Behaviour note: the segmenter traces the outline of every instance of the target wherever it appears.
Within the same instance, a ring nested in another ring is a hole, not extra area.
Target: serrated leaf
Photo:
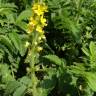
[[[26,89],[26,86],[23,85],[18,88],[16,90],[13,95],[14,96],[24,96],[24,93]]]
[[[40,82],[40,87],[37,88],[37,93],[38,91],[37,95],[38,94],[37,96],[47,96],[52,90],[55,86],[56,84],[56,77],[51,74],[52,76],[45,77],[47,78],[43,80]]]
[[[5,94],[9,94],[8,95],[13,93],[20,85],[21,84],[17,81],[12,81],[8,82],[5,92]]]
[[[61,65],[63,63],[62,58],[61,60],[58,56],[54,55],[45,55],[47,56],[42,56],[45,58],[51,61],[52,62],[53,62],[58,65]]]
[[[13,32],[9,34],[9,37],[17,50],[20,52],[21,56],[25,55],[24,54],[24,52],[22,42],[18,34],[14,32]]]
[[[82,50],[85,54],[86,56],[90,56],[90,52],[89,51],[87,48],[83,47]]]
[[[23,12],[19,13],[21,14],[17,17],[16,24],[18,26],[25,31],[27,31],[27,23],[23,21],[29,18],[32,14],[31,10],[30,9],[26,9],[28,10],[24,10]]]
[[[15,21],[14,14],[10,14],[6,16],[7,18],[9,23],[13,23],[14,25]]]
[[[25,10],[22,12],[20,14],[17,18],[16,22],[21,22],[21,21],[29,18],[32,14],[31,10],[27,9],[28,10]]]
[[[14,48],[12,45],[11,41],[7,36],[1,35],[0,36],[0,43],[7,47],[11,52],[15,49]]]
[[[25,31],[27,31],[27,23],[22,21],[23,22],[18,22],[17,25],[18,26]]]
[[[14,80],[14,79],[11,74],[11,70],[10,70],[8,65],[6,64],[2,64],[0,71],[2,78],[3,79],[1,79],[3,83],[7,82],[6,83],[10,81],[10,80]]]
[[[83,63],[81,66],[78,62],[78,65],[74,66],[75,65],[70,66],[70,70],[69,71],[74,74],[78,75],[82,75],[85,71],[85,66],[84,68]]]
[[[23,77],[19,79],[20,83],[27,85],[31,84],[32,80],[31,82],[31,79],[26,76]]]
[[[37,92],[36,96],[48,96],[48,91],[47,93],[48,90],[40,88],[38,88],[37,90],[38,94]]]
[[[3,49],[0,49],[0,61],[1,61],[4,55],[4,53]]]
[[[96,73],[88,72],[86,72],[85,75],[84,75],[87,81],[88,85],[92,90],[96,92]]]
[[[94,42],[90,42],[89,48],[90,48],[91,55],[96,55],[96,46]]]

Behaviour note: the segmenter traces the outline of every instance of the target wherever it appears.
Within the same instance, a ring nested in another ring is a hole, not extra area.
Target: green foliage
[[[28,19],[31,15],[32,13],[30,9],[27,9],[22,12],[20,14],[17,18],[16,21],[16,25],[18,26],[25,31],[27,31],[27,22],[24,22],[24,20],[28,20]]]
[[[60,66],[65,62],[61,61],[63,60],[58,57],[59,56],[53,55],[47,55],[43,57],[51,61]]]
[[[49,25],[44,28],[46,37],[46,41],[44,45],[41,43],[40,42],[40,46],[44,46],[44,48],[42,52],[38,54],[34,53],[36,52],[32,53],[31,52],[32,56],[28,53],[31,49],[31,47],[35,50],[34,46],[26,46],[26,42],[27,42],[31,45],[33,39],[35,35],[32,36],[27,34],[27,26],[30,16],[32,16],[32,12],[31,8],[32,0],[0,0],[0,96],[95,96],[96,94],[96,38],[96,0],[44,0],[48,7],[48,12],[44,15],[47,19],[48,24]],[[34,60],[32,59],[35,58]]]

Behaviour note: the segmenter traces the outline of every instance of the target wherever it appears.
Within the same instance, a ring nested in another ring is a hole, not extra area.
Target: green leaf
[[[87,81],[88,85],[92,90],[96,92],[96,73],[88,72],[86,72],[85,75],[84,75]]]
[[[10,70],[8,65],[6,64],[0,64],[0,69],[1,81],[4,83],[6,83],[10,81],[10,80],[14,80],[14,79],[11,74],[11,70]]]
[[[74,74],[78,75],[82,75],[85,71],[85,68],[83,63],[77,63],[77,65],[76,66],[72,65],[70,66],[70,70],[69,71]]]
[[[47,93],[48,90],[42,88],[38,88],[37,90],[38,94],[37,92],[36,96],[48,96],[48,91]]]
[[[0,36],[0,43],[6,46],[11,52],[14,51],[14,47],[12,45],[11,41],[7,36],[1,35]]]
[[[23,85],[18,88],[16,90],[13,95],[14,96],[24,96],[24,93],[26,89],[26,86]]]
[[[32,11],[30,9],[26,9],[28,10],[25,10],[22,12],[20,14],[17,18],[16,22],[21,22],[22,20],[26,20],[27,19],[32,15]]]
[[[6,88],[5,93],[5,94],[9,94],[8,95],[13,93],[20,85],[20,83],[19,82],[14,80],[15,81],[9,81]]]
[[[52,62],[53,62],[58,65],[60,65],[65,62],[61,61],[63,60],[58,57],[59,56],[53,55],[45,55],[47,56],[42,56],[45,58],[51,61]]]
[[[92,56],[96,55],[96,46],[94,42],[90,42],[89,48],[90,48],[91,55],[94,55]]]
[[[17,50],[20,52],[21,56],[25,55],[24,54],[24,52],[22,42],[19,36],[16,32],[11,32],[13,33],[9,33],[9,37]]]
[[[9,23],[13,23],[14,24],[15,23],[15,19],[14,14],[10,14],[6,16],[8,17],[7,18]]]
[[[32,14],[31,10],[30,9],[26,9],[28,10],[24,10],[23,12],[19,13],[21,14],[17,17],[16,24],[18,26],[25,31],[27,31],[27,22],[24,22],[24,20],[28,20],[28,19]]]
[[[48,75],[50,76],[46,76],[46,79],[45,79],[40,82],[40,86],[37,88],[38,94],[37,96],[47,96],[52,90],[52,88],[53,90],[55,86],[57,81],[55,76],[52,72],[51,70],[49,74]],[[55,71],[55,73],[56,73],[56,72]]]
[[[3,59],[4,53],[3,49],[0,49],[0,61]]]
[[[0,15],[5,15],[6,16],[13,13],[13,11],[16,11],[16,6],[12,3],[4,3],[0,4]]]
[[[83,47],[82,50],[85,54],[86,56],[90,56],[90,54],[89,50],[85,47]]]
[[[16,23],[17,25],[18,26],[25,31],[27,31],[27,23],[23,21],[22,22],[18,22]]]
[[[19,79],[20,83],[25,84],[23,85],[27,85],[31,84],[32,80],[31,82],[31,79],[26,76],[23,77]]]

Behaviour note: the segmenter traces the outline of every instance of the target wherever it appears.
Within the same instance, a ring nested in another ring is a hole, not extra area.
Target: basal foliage
[[[96,32],[95,34],[96,28],[96,0],[32,0],[34,1],[28,0],[0,0],[0,96],[95,96],[96,88]]]

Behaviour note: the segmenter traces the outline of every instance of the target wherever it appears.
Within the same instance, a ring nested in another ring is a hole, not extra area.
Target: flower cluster
[[[36,46],[42,42],[42,39],[47,39],[45,37],[43,28],[46,26],[47,26],[46,19],[45,17],[44,19],[44,13],[47,12],[47,5],[46,7],[45,3],[33,3],[32,10],[32,15],[29,20],[28,27],[28,34],[30,34],[34,33],[38,35],[38,37],[35,36],[34,35],[34,39],[36,37],[37,39],[36,38],[34,42],[33,41],[34,45],[35,46]],[[37,51],[41,51],[43,48],[39,46],[37,47]]]
[[[47,12],[47,8],[45,4],[43,3],[44,4],[40,3],[42,4],[38,3],[34,3],[32,8],[32,12],[33,14],[31,18],[30,16],[28,27],[28,33],[30,33],[36,31],[42,34],[44,33],[43,29],[47,24],[46,23],[46,19],[44,17],[44,13]]]

